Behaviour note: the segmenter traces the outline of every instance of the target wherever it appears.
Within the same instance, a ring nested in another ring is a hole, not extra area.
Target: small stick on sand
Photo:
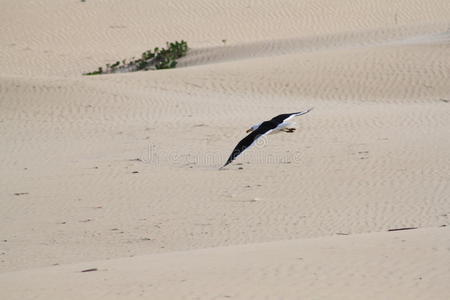
[[[387,230],[390,231],[388,232],[395,231],[410,230],[417,229],[417,227],[404,227],[406,228],[401,228],[391,229]]]
[[[92,269],[87,269],[80,271],[83,272],[89,272],[98,271],[98,269],[96,268],[90,268]]]

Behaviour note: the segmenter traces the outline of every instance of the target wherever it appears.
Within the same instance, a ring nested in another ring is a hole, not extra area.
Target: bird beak
[[[252,131],[251,127],[250,130],[249,128],[246,132],[248,133]]]

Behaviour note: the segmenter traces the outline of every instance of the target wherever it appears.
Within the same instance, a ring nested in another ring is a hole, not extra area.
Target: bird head
[[[259,124],[255,125],[254,125],[249,128],[246,132],[249,133],[254,131],[261,125]]]

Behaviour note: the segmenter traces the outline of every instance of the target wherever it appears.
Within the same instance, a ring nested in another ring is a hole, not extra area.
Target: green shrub
[[[186,55],[189,49],[186,41],[182,40],[181,42],[166,43],[167,48],[154,48],[154,50],[147,50],[141,54],[141,58],[137,59],[132,58],[128,63],[125,59],[121,62],[117,61],[113,64],[107,64],[105,70],[101,67],[96,71],[85,73],[82,75],[92,75],[107,74],[123,72],[133,72],[143,70],[155,70],[175,68],[177,64],[177,59]]]

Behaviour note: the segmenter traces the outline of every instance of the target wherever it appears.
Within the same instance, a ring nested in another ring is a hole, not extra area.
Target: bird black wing
[[[279,125],[271,121],[265,121],[254,131],[252,132],[239,142],[232,152],[226,163],[225,163],[223,167],[224,167],[229,164],[237,157],[243,152],[255,143],[258,138],[269,133]]]

